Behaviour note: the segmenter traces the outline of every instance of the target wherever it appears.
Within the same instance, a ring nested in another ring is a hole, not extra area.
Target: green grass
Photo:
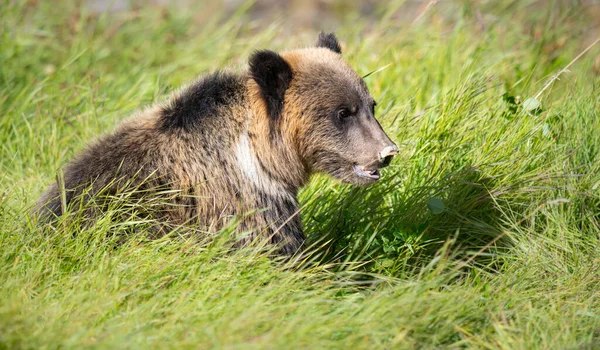
[[[93,15],[80,8],[40,1],[35,5],[3,1],[0,10],[0,348],[425,348],[558,349],[594,348],[600,345],[600,136],[600,79],[593,65],[600,49],[594,47],[538,97],[542,109],[527,111],[522,102],[537,95],[549,81],[595,38],[593,17],[584,8],[562,2],[530,6],[531,1],[440,2],[413,23],[395,20],[396,3],[381,4],[371,19],[349,14],[336,31],[345,48],[344,55],[361,75],[383,68],[365,79],[378,103],[378,119],[402,150],[377,185],[361,188],[341,185],[325,177],[315,177],[301,194],[305,229],[320,254],[319,260],[292,267],[248,250],[228,252],[221,239],[202,244],[180,239],[145,240],[142,234],[134,235],[124,244],[116,244],[109,219],[85,230],[65,224],[50,236],[31,225],[26,214],[58,169],[88,142],[137,109],[159,100],[200,73],[230,65],[242,70],[250,53],[257,48],[283,49],[310,45],[317,31],[286,32],[285,20],[273,25],[251,19],[244,8],[232,15],[199,16],[200,10],[169,10],[148,6],[129,11]]]

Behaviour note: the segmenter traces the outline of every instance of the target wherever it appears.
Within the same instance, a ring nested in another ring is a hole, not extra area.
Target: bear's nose
[[[398,148],[396,144],[392,144],[387,146],[378,154],[380,163],[382,163],[382,167],[389,165],[394,155],[398,154]]]
[[[397,145],[393,144],[385,147],[379,154],[379,159],[382,161],[389,157],[390,158],[397,154],[398,153],[398,149]]]

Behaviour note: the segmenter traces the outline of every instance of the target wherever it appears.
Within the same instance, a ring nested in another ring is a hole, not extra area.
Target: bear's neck
[[[256,94],[252,94],[252,88],[250,88],[249,98],[246,115],[242,123],[243,126],[236,144],[236,159],[240,170],[243,176],[262,191],[274,196],[283,191],[295,197],[299,189],[306,184],[309,176],[308,170],[301,158],[297,149],[297,144],[287,130],[278,129],[274,131],[269,121],[264,104]]]

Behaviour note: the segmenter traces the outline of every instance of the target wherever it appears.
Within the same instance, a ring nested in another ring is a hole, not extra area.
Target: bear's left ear
[[[341,54],[341,47],[334,33],[325,34],[324,32],[321,32],[317,40],[316,46],[318,47],[327,48],[339,54]]]
[[[271,121],[277,120],[280,115],[283,108],[284,95],[290,84],[292,77],[292,71],[289,65],[278,53],[268,50],[261,50],[254,53],[249,60],[250,71],[251,77],[255,80],[259,87],[262,95],[266,103],[268,115]]]

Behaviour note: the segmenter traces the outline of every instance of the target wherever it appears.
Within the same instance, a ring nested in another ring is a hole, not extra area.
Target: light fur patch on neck
[[[284,185],[274,179],[262,170],[252,146],[250,140],[248,132],[244,131],[239,138],[236,147],[236,156],[237,164],[245,178],[261,191],[272,196],[288,200],[294,203],[296,202],[295,196],[287,190],[286,190]]]

